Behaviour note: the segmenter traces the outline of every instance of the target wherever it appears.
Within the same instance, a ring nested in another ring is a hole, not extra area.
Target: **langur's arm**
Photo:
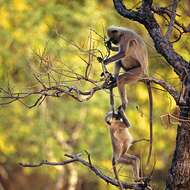
[[[121,59],[121,58],[125,57],[125,52],[119,52],[119,53],[113,56],[112,56],[104,61],[105,66],[106,65],[112,62],[114,62]]]
[[[113,51],[117,51],[118,52],[119,51],[119,47],[115,46],[112,46],[112,42],[109,40],[105,42],[105,46],[109,49]]]
[[[104,61],[105,66],[106,65],[112,62],[114,62],[121,59],[121,58],[125,57],[125,51],[124,50],[120,48],[120,51],[116,54],[112,56],[105,60]]]
[[[119,51],[119,47],[115,46],[111,46],[110,49],[110,50],[115,51],[119,52],[117,51]]]
[[[121,43],[120,45],[119,52],[116,54],[112,56],[105,60],[104,61],[105,66],[106,65],[112,62],[114,62],[121,59],[121,58],[125,57],[126,51],[128,48],[128,42],[124,42],[126,43]]]

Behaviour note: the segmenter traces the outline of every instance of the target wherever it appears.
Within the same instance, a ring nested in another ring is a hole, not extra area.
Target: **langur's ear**
[[[112,117],[112,112],[108,112],[105,117],[104,119],[107,124],[110,125],[111,125]]]
[[[111,125],[111,122],[109,121],[105,122],[109,125]]]

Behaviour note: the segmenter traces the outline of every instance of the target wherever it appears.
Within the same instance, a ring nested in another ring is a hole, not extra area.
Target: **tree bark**
[[[169,171],[167,180],[166,185],[166,189],[168,190],[172,189],[173,190],[179,190],[190,189],[190,130],[183,124],[180,126],[178,126],[176,142],[176,148],[174,154],[172,163],[171,168]]]
[[[189,123],[185,122],[183,122],[179,125],[177,130],[176,145],[175,151],[173,157],[171,168],[168,173],[168,175],[166,183],[166,190],[181,190],[190,189],[190,128]],[[189,89],[187,89],[187,93],[185,97],[187,103],[183,106],[180,106],[181,113],[180,114],[180,118],[184,118],[188,119],[189,114],[190,110],[190,96],[189,98],[190,93]]]

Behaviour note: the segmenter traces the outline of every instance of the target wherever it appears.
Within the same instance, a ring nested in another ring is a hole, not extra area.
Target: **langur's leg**
[[[117,79],[119,75],[120,69],[122,67],[122,63],[120,59],[119,61],[117,61],[115,62],[114,71],[114,77]]]
[[[116,160],[114,156],[112,158],[112,166],[115,166],[116,164]]]
[[[126,154],[122,156],[118,161],[118,163],[126,164],[128,165],[132,165],[133,169],[133,173],[135,178],[138,180],[140,179],[139,173],[140,169],[140,160],[137,156],[128,154]]]
[[[114,75],[115,76],[111,77],[111,78],[108,84],[108,86],[111,86],[115,84],[119,75],[119,72],[121,68],[122,64],[120,60],[118,61],[116,61],[114,67],[114,73],[113,71]]]
[[[125,85],[126,83],[135,82],[139,79],[142,74],[142,70],[140,66],[135,68],[128,70],[130,71],[127,71],[123,74],[119,76],[118,76],[117,80],[117,84],[119,92],[121,99],[123,109],[125,110],[128,102],[126,94]]]
[[[123,186],[119,179],[118,173],[116,167],[116,159],[114,156],[112,159],[112,165],[114,174],[119,186],[120,190],[124,190]]]
[[[118,114],[120,119],[121,117],[123,121],[127,128],[131,127],[131,125],[128,119],[122,106],[119,106],[118,109]]]

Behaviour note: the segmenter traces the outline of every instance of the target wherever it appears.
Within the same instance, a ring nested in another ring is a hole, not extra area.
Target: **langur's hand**
[[[104,59],[106,60],[103,60],[103,64],[106,65],[109,63],[108,59]]]
[[[104,72],[103,72],[99,75],[102,77],[104,77]]]
[[[98,62],[102,63],[103,62],[103,58],[101,57],[97,57]]]
[[[107,71],[103,72],[99,75],[102,77],[104,77],[104,75],[106,75],[111,74]]]
[[[108,49],[111,49],[112,45],[111,47],[111,41],[109,40],[105,42],[105,44]]]
[[[102,63],[106,65],[109,63],[107,58],[106,60],[105,58],[105,60],[101,57],[97,57],[98,62]]]

